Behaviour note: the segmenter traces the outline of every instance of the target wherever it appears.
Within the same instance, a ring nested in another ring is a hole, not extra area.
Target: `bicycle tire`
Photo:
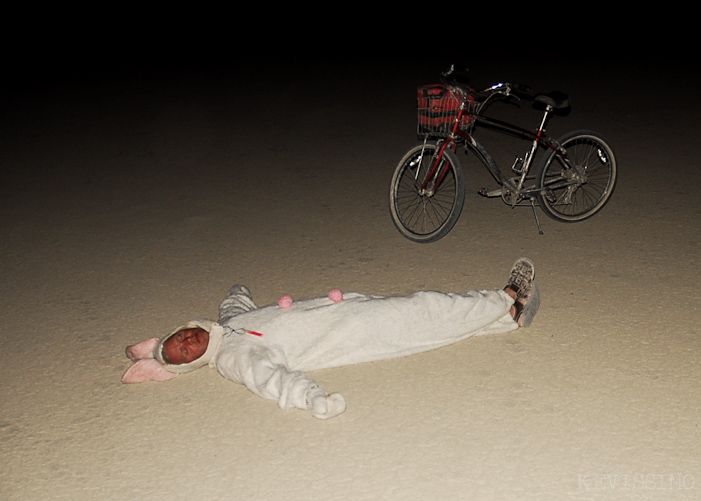
[[[463,170],[455,153],[447,148],[443,151],[443,162],[448,162],[449,168],[444,179],[435,192],[429,194],[421,193],[420,187],[426,175],[439,146],[437,142],[432,141],[416,145],[405,154],[398,164],[393,175],[390,188],[390,212],[394,225],[405,238],[418,243],[428,243],[437,241],[449,233],[456,223],[462,211],[465,194]]]
[[[617,163],[612,147],[599,133],[587,130],[576,130],[562,136],[557,142],[567,153],[567,158],[585,177],[582,183],[576,180],[576,171],[568,165],[552,149],[543,158],[536,173],[536,185],[537,189],[548,188],[537,195],[539,204],[544,213],[555,220],[568,223],[583,221],[598,213],[610,200],[617,182]]]

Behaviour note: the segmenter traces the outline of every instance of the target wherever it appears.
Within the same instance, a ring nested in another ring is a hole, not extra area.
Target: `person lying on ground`
[[[531,324],[540,304],[540,297],[533,261],[521,257],[513,266],[506,286],[501,290],[474,290],[464,293],[446,293],[431,291],[419,291],[408,296],[390,297],[333,291],[326,297],[295,301],[284,295],[277,304],[257,308],[246,286],[234,285],[220,305],[218,321],[195,319],[161,339],[152,338],[126,348],[126,354],[134,363],[123,376],[122,382],[165,381],[207,365],[216,369],[223,377],[243,385],[255,394],[267,399],[276,400],[280,408],[310,410],[313,416],[320,419],[335,417],[346,410],[346,402],[339,393],[329,393],[314,382],[306,373],[312,371],[400,357],[440,348],[477,335],[505,333]]]

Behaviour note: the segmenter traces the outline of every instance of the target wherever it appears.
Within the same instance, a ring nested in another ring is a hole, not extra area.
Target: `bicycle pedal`
[[[487,188],[482,188],[478,189],[478,194],[485,197],[492,197],[501,196],[502,194],[502,189],[499,189],[490,191],[489,192]]]

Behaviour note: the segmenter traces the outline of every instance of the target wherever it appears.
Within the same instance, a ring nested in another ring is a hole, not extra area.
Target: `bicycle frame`
[[[472,147],[472,149],[480,159],[498,183],[520,193],[523,187],[526,176],[530,170],[533,159],[539,146],[551,149],[564,154],[545,133],[544,128],[549,113],[546,112],[537,131],[533,132],[505,122],[479,115],[475,117],[475,123],[496,129],[502,133],[506,133],[518,136],[531,141],[531,146],[522,159],[517,158],[511,169],[520,176],[515,186],[510,179],[506,177],[488,152],[476,141],[472,135],[458,128],[455,132],[456,136],[463,140]]]
[[[533,188],[524,189],[525,180],[530,169],[538,147],[554,150],[560,159],[569,165],[565,151],[553,140],[545,134],[545,125],[554,108],[547,104],[539,128],[534,132],[515,125],[482,115],[481,111],[485,108],[488,101],[496,93],[487,96],[474,114],[469,114],[466,110],[464,104],[460,108],[456,117],[450,134],[442,143],[436,155],[429,173],[421,186],[422,193],[430,195],[442,181],[448,171],[444,168],[439,169],[444,149],[449,146],[455,152],[458,144],[462,141],[479,159],[502,188],[489,192],[480,190],[480,194],[487,196],[504,196],[504,187],[512,194],[512,206],[525,197],[530,198],[549,188]],[[503,173],[487,150],[470,134],[476,124],[492,128],[502,133],[521,137],[531,141],[531,146],[522,159],[518,157],[510,169],[520,175],[516,184]],[[469,130],[461,129],[460,125],[466,113],[473,118],[473,122]],[[574,170],[578,172],[577,167],[570,165]]]

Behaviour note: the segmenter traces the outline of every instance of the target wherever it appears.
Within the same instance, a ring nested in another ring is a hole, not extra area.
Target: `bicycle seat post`
[[[546,105],[542,120],[538,130],[538,136],[540,136],[544,130],[545,126],[546,123],[549,117],[553,110],[553,107],[549,105]]]
[[[567,94],[558,91],[554,91],[547,94],[540,94],[535,97],[535,100],[545,105],[545,111],[538,135],[540,135],[544,129],[545,125],[550,114],[556,109],[563,109],[569,107],[569,98]]]

